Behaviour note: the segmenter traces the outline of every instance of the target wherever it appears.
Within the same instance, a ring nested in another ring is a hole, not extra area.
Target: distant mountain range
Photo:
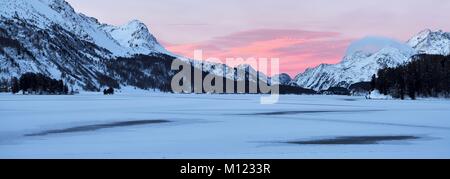
[[[114,26],[100,23],[97,19],[78,13],[64,0],[1,0],[0,7],[0,79],[8,79],[19,76],[27,72],[40,73],[56,79],[62,79],[74,88],[89,91],[97,91],[104,87],[113,86],[117,88],[124,86],[133,86],[145,89],[165,90],[175,72],[170,69],[171,62],[176,58],[191,64],[193,68],[203,71],[208,74],[212,74],[225,77],[232,80],[244,80],[237,77],[234,72],[235,69],[221,64],[196,61],[172,54],[160,45],[144,23],[134,20],[122,26]],[[250,68],[243,65],[236,68]],[[225,70],[216,67],[219,66],[224,66]]]
[[[450,55],[450,33],[441,31],[436,31],[426,30],[421,32],[403,44],[387,44],[386,46],[375,51],[364,51],[367,49],[356,50],[349,52],[339,64],[323,64],[316,67],[307,69],[306,71],[296,76],[295,78],[290,84],[306,88],[317,90],[325,90],[331,87],[343,87],[347,88],[352,84],[365,81],[370,81],[371,77],[376,74],[379,69],[387,67],[395,67],[410,61],[412,56],[418,54],[446,55]]]
[[[88,91],[98,91],[103,88],[110,86],[118,88],[125,86],[132,86],[144,89],[151,89],[169,91],[168,87],[174,74],[170,67],[171,62],[176,58],[191,64],[194,69],[200,70],[207,74],[213,74],[231,80],[249,80],[236,77],[234,69],[242,69],[259,77],[266,77],[248,65],[241,65],[235,68],[221,64],[206,62],[200,62],[173,54],[165,49],[150,32],[146,25],[138,20],[134,20],[122,26],[114,26],[100,23],[97,19],[78,13],[64,0],[1,0],[0,5],[0,79],[8,79],[19,76],[27,72],[41,73],[50,77],[63,80],[73,88]],[[412,55],[420,53],[449,55],[450,51],[450,33],[426,30],[405,43],[409,48],[393,46],[388,46],[375,52],[355,51],[346,55],[341,63],[333,65],[324,64],[314,68],[309,69],[292,79],[288,74],[275,75],[273,84],[286,86],[306,88],[317,90],[327,89],[336,86],[347,87],[355,82],[367,81],[379,69],[385,67],[393,67],[409,61]],[[225,70],[216,67],[223,66]]]

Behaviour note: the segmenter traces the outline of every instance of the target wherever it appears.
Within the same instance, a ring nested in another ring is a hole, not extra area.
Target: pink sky
[[[97,18],[102,22],[119,25],[134,19],[138,19],[146,23],[150,30],[168,50],[191,58],[195,49],[202,49],[205,57],[227,58],[248,57],[279,58],[281,63],[281,71],[294,76],[308,67],[312,67],[322,63],[336,63],[341,60],[348,46],[353,40],[369,36],[384,36],[404,41],[424,29],[429,28],[434,30],[439,29],[450,31],[450,12],[450,1],[446,0],[335,0],[199,0],[126,0],[67,0],[78,11]]]

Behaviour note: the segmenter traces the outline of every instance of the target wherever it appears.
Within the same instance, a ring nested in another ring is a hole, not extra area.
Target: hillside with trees
[[[422,55],[417,55],[412,57],[413,59],[410,63],[394,68],[387,68],[379,70],[377,76],[374,76],[371,83],[373,88],[377,90],[382,94],[386,95],[390,95],[396,98],[405,99],[405,97],[409,97],[414,100],[418,97],[441,97],[450,98],[450,56],[434,55]]]
[[[30,94],[45,95],[49,94],[54,95],[62,95],[69,94],[69,90],[67,85],[61,80],[56,80],[42,74],[38,73],[39,74],[31,73],[24,73],[19,79],[15,77],[11,79],[12,80],[8,83],[10,86],[8,90],[14,94],[21,92],[24,94]]]

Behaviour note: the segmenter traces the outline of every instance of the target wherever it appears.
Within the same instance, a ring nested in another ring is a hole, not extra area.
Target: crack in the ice
[[[302,114],[307,114],[326,113],[350,113],[369,112],[375,112],[386,111],[384,110],[311,110],[309,111],[282,111],[270,112],[266,112],[247,114],[240,114],[243,115],[268,115],[266,116],[275,115],[283,115]]]
[[[289,144],[306,145],[359,145],[378,144],[384,141],[394,141],[413,140],[420,139],[419,137],[413,136],[345,136],[341,137],[338,137],[327,139],[307,140],[301,141],[293,141],[285,142]]]
[[[394,123],[380,122],[363,121],[347,120],[327,119],[311,119],[301,118],[303,119],[297,118],[288,117],[284,119],[288,119],[303,120],[310,121],[329,122],[342,123],[357,124],[376,125],[395,126],[400,127],[404,127],[423,128],[435,129],[444,130],[450,130],[450,127],[431,126],[423,125],[403,124]]]
[[[123,127],[134,126],[151,124],[166,123],[168,123],[172,121],[164,120],[137,120],[135,121],[128,121],[109,123],[101,124],[89,125],[73,127],[63,129],[49,130],[37,133],[27,134],[23,136],[29,137],[38,136],[44,136],[54,134],[73,133],[82,132],[95,131],[97,130],[110,128]]]

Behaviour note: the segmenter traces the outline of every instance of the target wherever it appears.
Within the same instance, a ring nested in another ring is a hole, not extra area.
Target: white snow
[[[149,54],[157,52],[166,52],[166,50],[158,43],[156,39],[149,31],[145,24],[137,20],[133,20],[123,26],[117,27],[109,25],[104,26],[103,29],[111,35],[120,45],[128,48],[132,50],[134,54]]]
[[[223,158],[385,158],[450,158],[450,100],[420,100],[416,101],[386,100],[367,100],[362,97],[332,96],[281,96],[280,102],[275,105],[259,105],[260,95],[181,95],[158,93],[119,94],[112,96],[107,96],[92,93],[72,96],[29,96],[0,94],[0,158]],[[332,138],[342,136],[414,136],[420,139],[397,141],[387,141],[376,144],[350,145],[300,145],[284,143],[290,141]],[[122,122],[131,120],[169,120],[171,123],[121,127],[74,133],[52,134],[32,137],[24,135],[80,126]],[[277,112],[271,115],[255,114]]]
[[[387,67],[395,67],[408,62],[412,60],[411,57],[416,54],[429,54],[450,55],[450,33],[441,31],[424,30],[404,44],[390,39],[378,37],[369,37],[353,42],[349,47],[345,56],[341,62],[337,64],[323,64],[313,68],[310,68],[296,76],[292,83],[299,86],[316,90],[324,90],[336,86],[347,87],[352,84],[365,81],[370,81],[371,77],[376,74],[379,69]]]
[[[448,55],[450,55],[450,33],[448,32],[444,32],[441,30],[436,31],[432,31],[428,29],[426,29],[415,36],[408,41],[407,44],[415,49],[417,53],[422,54]]]
[[[274,75],[269,82],[271,82],[271,84],[278,84],[285,85],[289,85],[292,80],[292,79],[288,74],[284,73],[276,75]]]
[[[77,12],[64,0],[2,0],[0,3],[1,8],[0,14],[5,17],[9,18],[17,15],[22,19],[24,19],[40,28],[45,29],[51,28],[52,25],[57,24],[66,30],[72,32],[82,39],[86,40],[106,49],[111,52],[115,56],[119,56],[123,57],[137,54],[164,53],[166,51],[149,32],[145,24],[138,21],[131,21],[128,25],[120,27],[116,27],[106,24],[102,24],[96,19]],[[115,33],[111,34],[107,31],[112,29],[117,29],[119,34]],[[129,41],[122,42],[125,39],[129,39]]]
[[[413,54],[413,50],[406,48],[402,48],[398,46],[387,46],[382,48],[375,53],[368,53],[364,51],[356,51],[346,55],[340,63],[330,65],[324,64],[314,68],[308,68],[305,72],[298,75],[293,81],[293,83],[299,86],[316,90],[325,90],[331,87],[339,86],[346,87],[352,84],[365,81],[370,81],[372,76],[377,73],[379,69],[387,67],[394,67],[408,62]]]
[[[381,100],[391,100],[394,98],[391,96],[382,94],[377,90],[372,91],[367,97],[370,99]]]

